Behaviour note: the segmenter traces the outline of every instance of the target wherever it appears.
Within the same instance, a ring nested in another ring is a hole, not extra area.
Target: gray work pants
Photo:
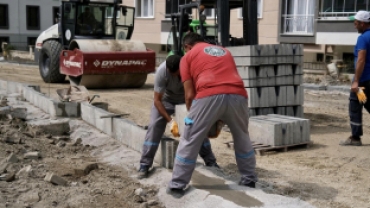
[[[248,99],[240,95],[228,94],[219,94],[195,100],[193,103],[187,118],[188,123],[185,127],[184,133],[181,137],[176,156],[173,172],[172,179],[169,183],[170,188],[184,189],[189,182],[195,167],[196,158],[203,141],[203,139],[207,134],[211,127],[217,120],[221,120],[229,126],[233,138],[237,165],[242,176],[241,181],[242,184],[247,184],[258,180],[255,171],[256,161],[253,148],[249,137],[248,126]]]
[[[160,115],[159,111],[157,109],[153,104],[151,112],[151,116],[149,125],[144,144],[141,158],[140,163],[142,165],[146,165],[150,167],[152,166],[155,155],[160,143],[162,137],[164,133],[166,128],[167,122],[164,117]],[[211,165],[216,163],[216,159],[213,153],[211,148],[211,144],[208,138],[205,135],[202,140],[202,145],[201,149],[197,151],[203,159],[206,165]],[[171,103],[166,101],[162,101],[163,104],[168,114],[170,115],[174,114],[176,104]]]

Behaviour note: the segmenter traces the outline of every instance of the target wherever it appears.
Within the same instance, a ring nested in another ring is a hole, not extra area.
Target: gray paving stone
[[[264,119],[260,119],[259,117],[261,116],[254,116],[256,117],[251,117],[249,120],[249,126],[248,128],[251,141],[258,143],[261,143],[266,145],[277,146],[281,146],[283,143],[283,137],[285,137],[286,131],[283,126],[281,122],[271,121]]]
[[[296,136],[294,141],[297,143],[306,142],[310,141],[310,121],[309,119],[305,119],[294,117],[284,116],[273,114],[271,115],[267,115],[270,117],[277,117],[298,123],[298,126],[295,127],[295,130],[297,130],[297,132],[295,132],[295,136],[298,135],[298,137],[297,139]],[[298,134],[297,133],[298,131]]]
[[[277,86],[275,87],[276,95],[276,106],[286,106],[287,104],[287,87],[285,86]]]

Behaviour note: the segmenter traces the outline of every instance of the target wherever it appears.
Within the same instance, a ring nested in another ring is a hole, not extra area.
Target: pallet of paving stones
[[[306,142],[298,144],[291,145],[275,146],[266,145],[252,142],[252,145],[254,149],[256,155],[261,156],[267,155],[265,154],[268,152],[286,152],[289,150],[300,148],[301,149],[306,148],[306,149],[312,146],[314,142],[310,141],[308,142]],[[233,141],[231,141],[223,143],[226,144],[228,148],[233,149],[234,149],[234,145]]]

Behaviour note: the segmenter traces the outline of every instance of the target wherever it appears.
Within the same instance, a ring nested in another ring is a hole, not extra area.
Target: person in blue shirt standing
[[[340,145],[349,145],[360,146],[362,145],[361,138],[363,134],[362,119],[362,112],[363,106],[370,114],[370,102],[366,102],[365,104],[360,103],[356,94],[359,90],[359,87],[365,87],[364,92],[367,98],[370,98],[370,16],[369,12],[365,11],[360,11],[355,15],[355,19],[354,23],[355,27],[361,35],[358,38],[355,48],[354,52],[355,58],[355,75],[352,83],[350,97],[349,107],[350,123],[352,131],[352,135],[347,139],[340,142]]]

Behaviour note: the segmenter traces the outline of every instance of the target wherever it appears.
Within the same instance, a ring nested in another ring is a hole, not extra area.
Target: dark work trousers
[[[139,164],[144,165],[151,167],[153,163],[154,158],[162,137],[165,131],[167,124],[167,122],[164,117],[160,115],[159,111],[157,109],[153,104],[152,108],[150,121],[144,144],[143,145],[143,149],[141,159]],[[199,154],[204,161],[206,165],[212,165],[216,163],[216,159],[213,153],[211,148],[211,144],[208,138],[204,138],[202,145],[200,149]],[[162,101],[163,104],[168,114],[170,115],[174,114],[176,104],[171,103],[166,101]]]
[[[351,92],[350,94],[349,101],[349,109],[350,123],[352,131],[352,136],[356,136],[359,137],[363,135],[362,113],[363,107],[367,110],[368,113],[370,113],[370,80],[368,81],[358,83],[360,87],[365,87],[365,88],[364,92],[368,100],[364,105],[360,103],[356,94],[356,93]]]

